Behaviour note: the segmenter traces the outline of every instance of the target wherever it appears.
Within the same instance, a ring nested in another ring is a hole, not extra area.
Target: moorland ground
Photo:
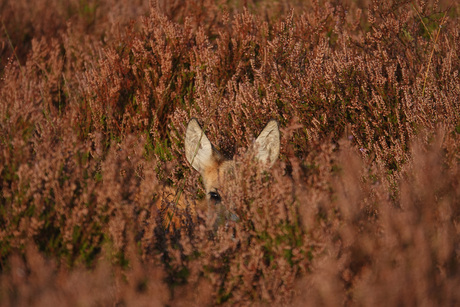
[[[0,3],[0,251],[0,306],[193,305],[235,304],[242,305],[274,304],[323,306],[348,305],[384,306],[411,305],[460,305],[460,172],[460,53],[459,5],[454,1],[298,1],[274,0],[222,1],[194,0],[186,1],[44,0],[5,0]],[[241,163],[222,192],[240,220],[213,231],[208,215],[177,208],[170,191],[181,191],[180,199],[191,207],[205,198],[200,175],[185,162],[183,137],[189,118],[198,118],[212,143]],[[261,173],[245,151],[270,118],[278,120],[281,130],[281,156],[269,172]],[[165,223],[173,214],[179,224]]]

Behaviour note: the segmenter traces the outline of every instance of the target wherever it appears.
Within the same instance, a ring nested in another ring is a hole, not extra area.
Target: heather
[[[460,300],[460,193],[459,152],[460,148],[459,7],[455,1],[151,1],[35,1],[33,7],[27,0],[1,2],[0,90],[0,306],[81,305],[293,305],[329,306],[344,305],[458,305]],[[188,119],[196,117],[213,143],[238,163],[221,195],[240,217],[239,222],[222,225],[215,233],[208,215],[176,206],[177,202],[193,205],[205,199],[201,179],[185,160],[183,140]],[[270,119],[277,119],[281,128],[281,158],[269,171],[261,172],[251,158],[250,144]]]

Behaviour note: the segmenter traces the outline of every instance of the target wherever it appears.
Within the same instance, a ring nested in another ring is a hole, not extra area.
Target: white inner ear
[[[261,162],[266,164],[270,167],[274,164],[277,159],[279,155],[280,147],[280,134],[278,124],[276,120],[271,120],[265,127],[256,140],[254,145],[256,151],[255,155],[257,159]]]
[[[205,168],[211,164],[213,155],[213,149],[211,143],[204,133],[196,119],[191,119],[189,123],[186,131],[185,144],[185,152],[187,160],[191,164],[193,168],[201,173],[203,172]]]

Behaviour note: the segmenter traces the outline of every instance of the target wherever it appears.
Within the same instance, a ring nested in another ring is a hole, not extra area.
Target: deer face
[[[185,138],[185,149],[186,157],[191,166],[201,174],[206,192],[206,197],[209,207],[213,207],[217,212],[218,216],[218,220],[227,219],[235,220],[237,217],[226,209],[220,192],[225,183],[228,173],[234,172],[235,164],[234,160],[226,159],[211,143],[200,126],[196,119],[191,119],[188,125]],[[275,120],[270,120],[262,131],[254,143],[255,157],[262,166],[271,167],[277,159],[279,155],[280,143],[280,136],[278,124]]]

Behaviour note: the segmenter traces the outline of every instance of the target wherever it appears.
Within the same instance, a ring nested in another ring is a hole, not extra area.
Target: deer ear
[[[212,164],[213,158],[213,147],[211,143],[200,126],[197,120],[194,118],[189,121],[186,132],[185,141],[185,151],[186,157],[188,161],[194,169],[201,173],[203,172],[206,167]]]
[[[277,120],[270,120],[267,124],[258,137],[255,142],[255,155],[258,160],[263,163],[270,167],[274,164],[277,159],[279,155],[280,147],[280,134]]]

